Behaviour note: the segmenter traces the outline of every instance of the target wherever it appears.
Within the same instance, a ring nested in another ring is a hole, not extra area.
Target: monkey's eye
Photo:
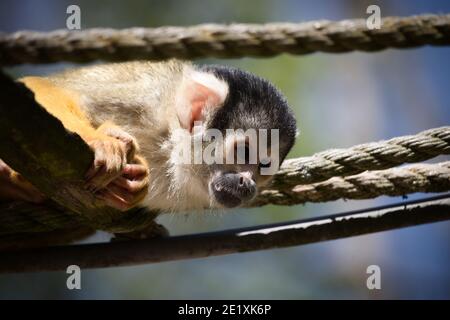
[[[269,168],[271,166],[271,162],[270,159],[264,159],[260,161],[259,166],[261,168]]]

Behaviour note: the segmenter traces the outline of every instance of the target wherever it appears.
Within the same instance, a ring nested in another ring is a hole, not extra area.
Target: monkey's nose
[[[256,184],[252,178],[252,177],[251,173],[247,172],[236,173],[238,179],[237,190],[238,197],[243,201],[247,201],[252,199],[255,196],[256,192]]]
[[[252,175],[250,172],[241,172],[236,174],[239,176],[239,185],[244,185],[244,184],[249,182],[249,181],[253,182]]]
[[[213,179],[211,183],[211,188],[214,198],[220,203],[226,207],[230,208],[238,206],[252,199],[256,194],[257,189],[256,184],[253,180],[251,174],[246,172],[238,173],[233,173],[229,172],[218,176]]]

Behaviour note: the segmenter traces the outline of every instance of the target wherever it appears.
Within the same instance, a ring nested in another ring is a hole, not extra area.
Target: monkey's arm
[[[78,134],[87,142],[97,139],[103,139],[105,140],[112,139],[101,132],[101,130],[96,130],[90,123],[88,119],[79,106],[81,96],[77,93],[57,86],[47,79],[39,77],[26,77],[19,80],[25,84],[35,95],[35,100],[47,110],[47,111],[60,120],[67,129]]]
[[[91,147],[95,155],[94,163],[86,175],[87,188],[105,200],[106,204],[121,210],[129,209],[140,202],[148,186],[148,171],[146,162],[136,155],[137,147],[134,138],[112,123],[104,123],[97,129],[93,127],[80,107],[81,94],[57,86],[47,79],[38,77],[27,77],[19,80],[34,92],[36,101],[50,113],[61,121],[67,129],[76,133]],[[7,198],[18,198],[8,194],[17,189],[16,178],[13,170],[7,182],[2,183],[4,189],[6,188],[8,192],[3,192],[0,188],[0,199],[2,194]],[[30,184],[20,185],[22,193],[27,191],[31,192],[34,187]]]

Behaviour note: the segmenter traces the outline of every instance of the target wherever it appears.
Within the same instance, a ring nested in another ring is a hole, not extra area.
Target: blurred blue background
[[[450,222],[439,223],[298,247],[142,266],[82,271],[82,290],[70,291],[65,288],[67,275],[63,272],[13,275],[0,275],[0,298],[127,299],[274,299],[327,298],[391,299],[450,298]],[[389,50],[377,53],[324,54],[320,53],[298,57],[286,55],[268,59],[203,60],[199,63],[221,63],[237,66],[269,79],[284,92],[296,113],[301,134],[297,144],[290,157],[306,156],[328,148],[341,147],[413,133],[450,123],[450,48],[425,47],[411,50]],[[402,16],[425,13],[450,13],[450,1],[358,1],[354,0],[276,1],[272,0],[254,1],[231,0],[209,1],[66,1],[2,0],[0,4],[0,31],[9,32],[26,29],[46,31],[65,27],[67,5],[78,4],[81,8],[82,28],[99,27],[122,28],[136,26],[187,25],[210,22],[220,23],[289,21],[296,22],[319,19],[365,18],[367,5],[374,4],[380,5],[382,16]],[[223,214],[164,215],[159,219],[174,235],[269,223],[338,212],[375,205],[404,201],[400,198],[382,197],[371,201],[339,201],[331,203],[286,207],[271,206],[248,210],[234,210]],[[25,65],[6,69],[13,76],[49,74],[75,65],[62,63],[42,66]],[[366,286],[366,267],[373,264],[381,266],[382,289],[369,291]],[[107,241],[107,234],[98,234],[92,241]],[[408,197],[412,199],[425,196],[418,194]]]

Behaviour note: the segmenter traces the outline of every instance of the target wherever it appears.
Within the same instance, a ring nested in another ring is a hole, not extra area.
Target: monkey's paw
[[[29,182],[21,175],[8,166],[4,161],[0,159],[0,201],[5,200],[19,200],[31,202],[35,203],[39,203],[43,202],[47,198],[40,191]]]
[[[113,180],[122,175],[122,172],[128,163],[133,159],[138,147],[134,138],[130,135],[118,127],[106,123],[97,130],[100,138],[95,138],[87,142],[94,152],[94,161],[92,166],[86,174],[86,188],[92,192],[96,192],[110,184]]]
[[[121,175],[115,179],[103,189],[96,193],[97,197],[104,201],[106,205],[124,211],[131,209],[142,201],[148,193],[149,181],[149,173],[148,166],[146,165],[144,160],[139,157],[135,157],[135,163],[125,165]]]

